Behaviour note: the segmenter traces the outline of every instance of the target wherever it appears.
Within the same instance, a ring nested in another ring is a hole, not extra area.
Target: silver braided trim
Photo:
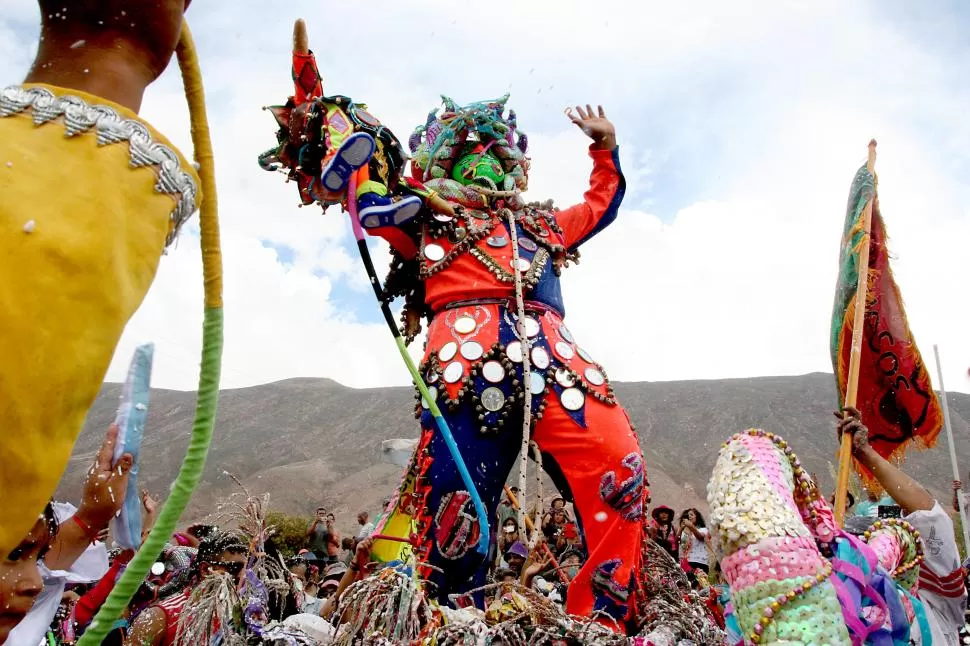
[[[157,192],[177,196],[177,203],[170,215],[172,229],[165,240],[166,247],[174,241],[181,227],[196,210],[197,185],[190,174],[182,170],[178,155],[168,147],[153,140],[146,126],[137,120],[123,118],[112,108],[102,105],[89,105],[83,100],[74,96],[58,97],[45,88],[25,88],[11,85],[0,92],[0,118],[12,116],[30,110],[36,125],[41,125],[63,116],[66,136],[71,137],[88,132],[92,128],[96,130],[98,146],[128,142],[131,168],[152,166],[158,169],[158,178],[154,188]]]

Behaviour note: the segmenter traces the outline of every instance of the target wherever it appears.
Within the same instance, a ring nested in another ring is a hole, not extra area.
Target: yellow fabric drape
[[[181,196],[156,191],[157,166],[131,167],[127,141],[98,145],[96,129],[66,137],[64,116],[36,126],[31,109],[0,119],[0,383],[0,498],[5,513],[0,518],[0,555],[5,555],[23,539],[58,484],[86,415],[99,389],[125,325],[142,301],[153,279],[172,224],[170,217]],[[62,88],[42,86],[59,96],[73,95],[92,105],[108,105],[124,118],[138,119],[133,112],[98,97]],[[145,124],[154,141],[176,151],[164,137]],[[198,184],[198,176],[180,155],[181,168]]]

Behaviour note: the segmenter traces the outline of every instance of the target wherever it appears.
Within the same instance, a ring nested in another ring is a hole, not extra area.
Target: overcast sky
[[[196,0],[188,14],[201,56],[215,147],[225,260],[226,332],[223,385],[237,387],[301,376],[329,377],[353,387],[401,385],[409,381],[365,280],[346,218],[337,209],[297,208],[296,188],[257,168],[256,155],[274,144],[274,121],[260,106],[282,102],[291,91],[289,53],[292,20],[304,17],[329,91],[361,99],[404,140],[444,93],[463,103],[510,93],[533,158],[529,197],[567,204],[582,198],[590,167],[584,137],[561,113],[568,103],[602,103],[616,124],[628,189],[618,221],[583,248],[582,264],[563,273],[569,325],[584,347],[619,380],[707,379],[831,371],[827,336],[848,187],[872,137],[879,140],[880,200],[911,325],[936,382],[931,345],[941,344],[948,390],[970,391],[970,357],[967,243],[970,239],[970,84],[970,5],[959,1],[862,1],[546,2],[471,3],[454,0],[374,0],[363,5],[330,2],[243,0],[224,2]],[[161,265],[153,288],[126,331],[107,379],[121,380],[135,344],[151,340],[157,344],[154,386],[194,390],[198,373],[203,299],[196,218]],[[20,82],[36,50],[38,13],[33,0],[5,0],[0,20],[0,84]],[[141,114],[191,156],[187,116],[175,63],[149,91]],[[387,250],[375,246],[381,268]]]

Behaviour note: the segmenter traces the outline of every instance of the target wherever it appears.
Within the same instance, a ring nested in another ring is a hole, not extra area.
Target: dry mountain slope
[[[214,510],[218,502],[236,489],[224,471],[238,475],[253,492],[270,492],[274,508],[306,514],[321,503],[336,511],[345,530],[359,507],[376,511],[380,502],[398,483],[402,470],[379,461],[382,439],[417,436],[417,426],[412,414],[414,402],[411,388],[351,389],[326,379],[295,379],[222,392],[214,442],[202,482],[186,516],[197,519]],[[734,432],[753,426],[781,433],[792,443],[807,468],[818,473],[826,487],[831,487],[828,464],[834,452],[834,387],[831,375],[813,374],[802,376],[727,380],[615,384],[618,394],[638,428],[648,467],[654,501],[678,508],[703,504],[707,480],[721,443]],[[152,395],[141,468],[141,482],[157,493],[165,493],[180,464],[187,444],[195,402],[195,393],[156,389]],[[105,384],[89,415],[58,494],[66,499],[77,499],[83,475],[115,411],[120,393],[119,384]],[[951,476],[944,442],[932,451],[911,453],[907,469],[947,501]],[[970,396],[955,393],[949,397],[959,456],[970,456]]]

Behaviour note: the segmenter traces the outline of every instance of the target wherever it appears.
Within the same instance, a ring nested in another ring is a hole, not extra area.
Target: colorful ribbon
[[[99,646],[127,606],[174,531],[177,523],[201,478],[212,437],[218,402],[223,342],[222,265],[213,153],[206,114],[204,93],[196,50],[188,25],[183,22],[177,54],[189,107],[192,136],[204,197],[200,212],[201,241],[205,303],[201,368],[195,418],[187,453],[167,499],[149,536],[133,558],[85,633],[78,642],[78,646]]]
[[[357,246],[382,312],[395,340],[396,344],[410,374],[421,395],[428,404],[429,411],[432,415],[474,505],[480,530],[480,535],[477,550],[483,557],[488,552],[490,537],[490,527],[486,510],[448,425],[409,353],[403,337],[392,315],[381,284],[374,267],[358,217],[356,197],[357,189],[357,175],[352,173],[347,191],[348,209]]]

